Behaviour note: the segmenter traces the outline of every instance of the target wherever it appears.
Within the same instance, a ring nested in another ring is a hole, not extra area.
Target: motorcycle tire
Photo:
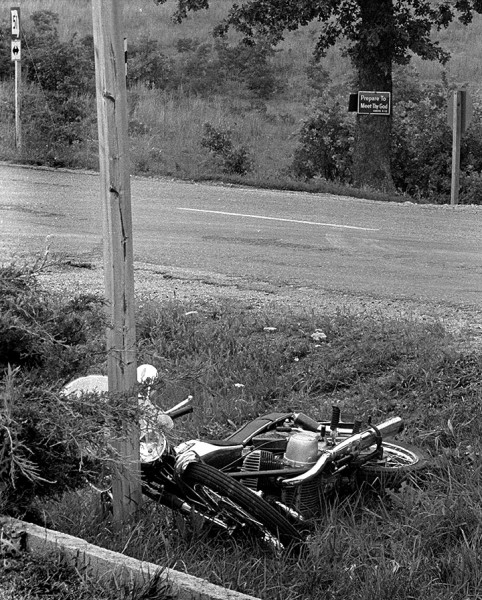
[[[428,458],[426,454],[418,448],[399,442],[395,443],[383,441],[383,458],[369,461],[361,465],[359,471],[359,478],[371,484],[378,484],[388,487],[397,487],[415,473],[418,473],[427,467],[428,463]]]
[[[225,523],[228,529],[240,525],[242,529],[247,525],[250,530],[272,547],[281,550],[292,548],[304,540],[301,533],[277,510],[254,492],[224,473],[209,465],[199,462],[193,462],[188,465],[182,476],[183,483],[193,492],[197,499],[190,498],[196,511],[208,517],[212,515],[219,521]]]

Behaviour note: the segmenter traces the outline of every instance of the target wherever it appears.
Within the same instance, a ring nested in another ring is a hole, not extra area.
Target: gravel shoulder
[[[375,317],[432,323],[441,322],[449,332],[460,335],[460,342],[463,346],[478,347],[482,344],[482,313],[476,307],[434,303],[421,300],[399,300],[330,291],[319,288],[284,286],[275,286],[267,282],[254,281],[206,272],[175,268],[135,262],[135,292],[137,303],[180,301],[194,308],[196,304],[231,302],[241,309],[260,310],[286,310],[294,314],[310,312],[331,315],[341,312],[368,317]],[[40,271],[38,278],[44,288],[63,295],[74,296],[80,294],[104,294],[103,263],[84,263],[72,260],[48,266]]]

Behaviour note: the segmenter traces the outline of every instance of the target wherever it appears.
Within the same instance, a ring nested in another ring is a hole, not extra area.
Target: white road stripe
[[[192,208],[176,207],[179,210],[195,212],[216,214],[223,215],[259,219],[295,223],[337,228],[367,231],[379,231],[379,228],[370,228],[358,226],[336,224],[330,223],[316,222],[303,220],[299,220],[275,217],[227,212]]]

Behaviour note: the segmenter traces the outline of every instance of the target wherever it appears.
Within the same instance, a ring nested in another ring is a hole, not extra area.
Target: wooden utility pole
[[[459,196],[460,157],[462,129],[462,92],[459,90],[454,90],[452,99],[453,105],[452,125],[453,133],[452,156],[451,196],[451,205],[457,205]]]
[[[137,402],[136,386],[137,376],[134,300],[133,248],[130,181],[127,130],[127,100],[121,15],[121,0],[92,0],[95,56],[101,191],[103,210],[104,260],[105,284],[110,320],[107,335],[108,378],[109,392]],[[140,506],[142,500],[139,460],[139,433],[137,425],[125,423],[117,447],[122,464],[115,474],[113,483],[114,519],[118,525],[131,517]]]

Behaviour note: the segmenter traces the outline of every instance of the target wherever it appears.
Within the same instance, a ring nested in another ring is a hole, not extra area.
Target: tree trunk
[[[393,12],[393,0],[359,0],[361,12],[361,40],[355,45],[350,54],[358,75],[358,91],[392,92],[392,66],[394,31]],[[358,114],[355,139],[353,162],[353,177],[355,185],[359,187],[369,187],[386,191],[394,190],[394,186],[391,174],[391,141],[392,115]]]

